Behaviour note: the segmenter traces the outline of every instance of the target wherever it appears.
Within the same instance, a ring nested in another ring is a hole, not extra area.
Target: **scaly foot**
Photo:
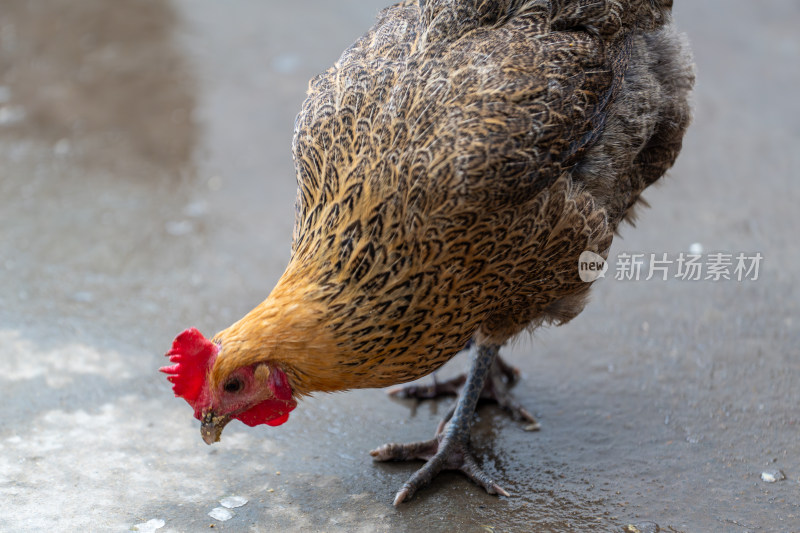
[[[375,459],[381,461],[394,460],[401,461],[419,459],[425,460],[426,464],[415,473],[402,487],[394,499],[394,505],[410,499],[417,490],[428,483],[440,472],[445,469],[461,471],[491,494],[500,494],[508,496],[507,492],[494,482],[478,465],[469,445],[471,427],[477,402],[495,364],[498,349],[497,345],[479,345],[474,355],[471,368],[454,407],[439,425],[434,439],[410,444],[388,444],[370,452]]]
[[[453,438],[448,438],[442,433],[438,433],[434,439],[406,444],[400,444],[394,443],[386,444],[370,452],[377,461],[405,461],[419,459],[427,461],[401,488],[396,495],[393,503],[395,506],[411,498],[418,489],[428,484],[441,470],[459,470],[469,477],[472,481],[481,486],[490,494],[499,494],[509,497],[508,493],[496,483],[480,468],[470,448],[468,440]]]
[[[515,419],[526,424],[524,429],[530,431],[536,431],[540,429],[540,425],[535,419],[532,414],[519,403],[510,392],[511,387],[519,380],[519,371],[504,361],[501,357],[497,355],[480,395],[480,400],[487,400],[495,402]],[[408,385],[391,388],[387,391],[389,395],[402,398],[431,399],[441,396],[453,396],[458,394],[466,379],[466,373],[444,382],[438,382],[434,373],[432,385]],[[450,412],[444,419],[443,423],[447,421],[452,414],[452,408]]]

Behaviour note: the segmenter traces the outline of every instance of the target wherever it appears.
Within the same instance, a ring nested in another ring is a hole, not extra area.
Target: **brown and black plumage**
[[[578,277],[578,257],[585,249],[606,256],[617,226],[631,215],[641,193],[674,163],[691,116],[687,100],[694,79],[687,47],[671,25],[671,0],[408,0],[383,11],[372,29],[343,54],[332,68],[310,81],[309,94],[296,121],[293,149],[298,185],[292,257],[284,274],[266,301],[214,339],[220,351],[209,364],[209,413],[220,415],[219,399],[237,372],[262,366],[284,373],[294,396],[353,388],[379,387],[411,381],[436,370],[472,340],[477,344],[474,366],[452,419],[433,441],[408,446],[388,445],[373,452],[380,459],[426,458],[430,460],[398,494],[398,502],[409,497],[441,468],[460,468],[491,492],[504,492],[481,472],[468,450],[469,428],[474,406],[500,346],[524,330],[546,323],[564,324],[582,311],[590,286]]]

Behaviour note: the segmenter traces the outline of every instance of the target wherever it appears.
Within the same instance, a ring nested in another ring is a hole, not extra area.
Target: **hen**
[[[468,443],[476,403],[485,389],[516,415],[535,421],[506,391],[514,376],[497,352],[513,336],[546,323],[564,324],[581,312],[591,285],[579,278],[578,259],[584,250],[606,256],[617,226],[630,217],[641,192],[672,167],[691,117],[687,98],[694,81],[689,51],[671,23],[671,0],[408,0],[383,11],[372,29],[342,54],[337,64],[310,82],[309,94],[296,121],[293,146],[298,186],[292,256],[282,277],[264,302],[209,341],[193,328],[178,335],[168,355],[175,365],[164,368],[178,395],[193,405],[205,442],[217,442],[225,425],[234,417],[249,425],[284,423],[300,397],[320,392],[393,385],[414,380],[437,369],[472,341],[475,346],[472,366],[455,407],[431,441],[407,445],[389,444],[371,452],[378,460],[428,460],[397,493],[395,504],[406,500],[444,468],[459,469],[491,493],[508,494],[479,468]]]

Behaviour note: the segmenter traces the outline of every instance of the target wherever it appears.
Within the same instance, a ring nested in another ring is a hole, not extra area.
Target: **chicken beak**
[[[201,435],[205,443],[209,445],[219,441],[223,430],[226,425],[231,419],[231,417],[226,415],[220,416],[215,416],[214,412],[210,410],[203,413],[201,421]]]

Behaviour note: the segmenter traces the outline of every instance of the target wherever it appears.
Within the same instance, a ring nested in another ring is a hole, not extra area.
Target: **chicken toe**
[[[529,411],[519,403],[510,391],[519,379],[519,371],[504,361],[498,354],[493,363],[479,399],[485,401],[493,401],[510,414],[514,420],[523,422],[527,431],[535,431],[540,429],[540,425]],[[391,396],[400,398],[433,399],[444,396],[456,396],[466,381],[467,375],[462,374],[444,382],[438,381],[433,373],[433,383],[429,385],[407,385],[390,388],[387,392]],[[447,421],[452,414],[452,409],[449,414],[445,416],[443,422]]]
[[[405,444],[389,443],[369,452],[377,461],[389,461],[426,460],[425,464],[411,476],[396,495],[394,505],[410,499],[418,489],[430,483],[433,478],[443,470],[459,470],[491,494],[509,495],[494,480],[481,469],[470,448],[470,433],[475,408],[485,386],[492,382],[492,373],[495,368],[501,375],[503,371],[501,366],[495,364],[498,346],[479,346],[469,374],[466,379],[455,406],[439,425],[436,436],[431,440]],[[497,384],[491,384],[492,389],[497,388]]]
[[[414,473],[403,485],[396,495],[394,501],[394,506],[411,499],[417,490],[430,483],[435,476],[443,470],[457,470],[462,472],[475,483],[481,486],[490,494],[509,496],[508,492],[498,485],[479,465],[469,445],[469,439],[449,439],[442,433],[430,440],[406,444],[389,443],[369,453],[378,461],[393,461],[425,460],[426,464]]]

